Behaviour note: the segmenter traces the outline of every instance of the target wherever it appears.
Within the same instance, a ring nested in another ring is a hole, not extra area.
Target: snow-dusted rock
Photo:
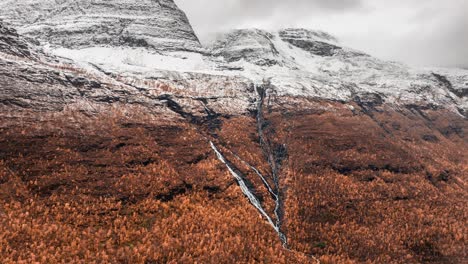
[[[180,71],[171,71],[171,69],[155,69],[162,65],[176,67],[192,58],[165,56],[153,53],[153,57],[146,58],[148,50],[141,48],[135,50],[122,48],[126,56],[123,60],[134,60],[126,64],[113,56],[113,47],[95,47],[96,52],[87,55],[95,59],[115,58],[108,63],[102,65],[106,70],[97,65],[79,61],[84,58],[78,56],[75,61],[60,57],[38,50],[24,38],[17,34],[15,30],[0,23],[0,92],[0,117],[7,113],[19,113],[23,108],[35,111],[60,111],[68,107],[89,112],[95,112],[115,104],[133,107],[142,107],[153,113],[173,113],[166,106],[170,103],[177,103],[185,111],[196,114],[204,111],[205,104],[215,111],[222,113],[239,114],[246,113],[254,100],[255,95],[249,81],[241,78]],[[152,69],[150,77],[146,78],[142,73],[142,69]],[[75,50],[79,54],[87,54],[89,49]],[[138,63],[139,54],[146,59]],[[199,57],[199,53],[187,53]],[[108,49],[108,53],[103,53],[103,49]],[[99,58],[98,54],[105,56]],[[132,66],[129,64],[142,64]]]
[[[236,30],[222,36],[213,46],[213,55],[218,64],[225,65],[220,69],[237,69],[233,72],[224,70],[222,74],[234,74],[246,77],[257,84],[268,78],[275,89],[274,93],[280,96],[310,97],[335,100],[350,101],[360,97],[372,94],[386,102],[397,105],[406,105],[410,104],[443,106],[463,114],[468,109],[468,105],[463,97],[464,88],[457,88],[463,85],[468,75],[468,71],[448,69],[441,73],[441,77],[433,74],[432,70],[414,69],[400,63],[384,61],[355,50],[340,45],[336,38],[324,32],[301,29],[287,29],[274,32],[248,29],[244,30]],[[446,82],[440,81],[444,74],[448,76]]]
[[[282,64],[281,58],[272,41],[273,35],[266,31],[258,29],[246,29],[244,30],[236,30],[224,35],[223,37],[216,41],[211,49],[213,56],[222,57],[227,62],[237,62],[242,60],[260,66],[269,66]]]
[[[106,1],[102,0],[5,0],[0,3],[1,17],[16,27],[19,32],[39,40],[46,45],[44,49],[49,55],[42,58],[57,58],[94,75],[112,79],[128,91],[122,93],[95,87],[83,95],[94,100],[101,94],[111,95],[112,101],[127,102],[144,102],[147,106],[163,92],[183,98],[210,98],[209,104],[225,112],[246,113],[253,105],[256,97],[254,85],[262,84],[266,79],[271,84],[269,92],[279,97],[314,98],[347,102],[351,101],[387,103],[398,106],[413,105],[444,107],[465,116],[468,112],[467,88],[468,71],[447,69],[414,69],[400,63],[384,61],[344,46],[333,36],[325,32],[291,28],[273,32],[257,29],[237,29],[222,35],[209,47],[205,48],[201,46],[184,13],[170,0],[144,0],[136,2],[125,0]],[[10,51],[25,52],[23,42],[12,42],[12,38],[8,37]],[[171,86],[170,91],[162,91],[154,88],[155,82]],[[128,99],[129,93],[141,99]],[[5,40],[0,37],[0,50]],[[10,34],[13,38],[20,39],[16,34]]]
[[[19,33],[35,38],[45,44],[69,48],[82,48],[106,45],[117,46],[145,47],[158,51],[201,51],[201,46],[186,16],[176,5],[172,0],[141,0],[137,1],[123,0],[108,1],[104,0],[2,0],[0,4],[0,17],[18,29]]]
[[[335,55],[339,51],[343,49],[336,45],[332,44],[332,42],[337,42],[337,39],[331,35],[327,33],[319,31],[313,31],[305,29],[297,29],[292,28],[288,29],[282,30],[279,33],[280,38],[284,41],[289,43],[297,47],[307,51],[313,54],[321,56],[331,56]]]

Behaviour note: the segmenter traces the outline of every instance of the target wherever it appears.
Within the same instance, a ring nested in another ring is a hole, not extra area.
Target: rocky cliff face
[[[31,55],[31,53],[28,46],[28,42],[18,34],[16,30],[12,28],[5,26],[4,22],[0,20],[0,52],[7,54],[19,56],[26,57]]]
[[[138,1],[119,0],[113,1],[97,0],[62,0],[58,1],[52,0],[29,0],[13,1],[7,0],[0,3],[0,17],[17,28],[20,33],[34,38],[45,44],[70,48],[80,48],[104,45],[120,46],[143,47],[158,51],[200,51],[201,46],[186,16],[175,4],[172,0],[162,0],[154,1],[150,0]]]
[[[279,33],[280,38],[284,41],[289,43],[296,47],[300,48],[309,52],[312,54],[320,56],[333,56],[343,49],[336,45],[331,44],[330,42],[337,42],[337,39],[329,34],[324,32],[312,31],[305,29],[293,29],[289,29],[281,30]]]

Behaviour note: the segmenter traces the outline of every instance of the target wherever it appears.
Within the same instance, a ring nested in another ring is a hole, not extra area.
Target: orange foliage
[[[204,135],[192,125],[182,121],[164,121],[143,112],[134,111],[122,112],[116,111],[92,118],[76,113],[69,113],[38,123],[2,128],[0,134],[0,252],[4,263],[218,263],[315,263],[307,254],[316,255],[324,263],[462,263],[466,258],[467,226],[466,188],[467,172],[466,139],[447,127],[467,125],[446,113],[428,111],[429,120],[409,113],[385,112],[372,117],[343,110],[301,112],[291,109],[273,110],[265,115],[270,127],[269,134],[273,142],[287,145],[287,159],[282,163],[281,181],[285,215],[284,231],[287,236],[291,251],[283,249],[275,232],[248,202],[229,173],[212,152]],[[223,152],[246,176],[270,213],[274,206],[268,199],[268,192],[248,166],[235,158],[234,153],[264,173],[270,173],[256,135],[256,126],[254,117],[243,116],[223,119],[217,142]]]

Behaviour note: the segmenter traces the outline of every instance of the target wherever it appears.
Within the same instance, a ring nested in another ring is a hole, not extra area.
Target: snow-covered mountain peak
[[[223,57],[226,62],[236,62],[242,60],[252,63],[259,66],[268,66],[281,64],[281,60],[273,42],[274,34],[264,30],[258,29],[238,29],[227,33],[218,38],[211,48],[212,55],[218,57]]]
[[[143,47],[160,52],[169,51],[201,51],[201,45],[190,24],[184,12],[180,10],[172,0],[141,0],[137,1],[121,0],[108,1],[104,0],[5,0],[0,2],[0,17],[15,26],[21,34],[35,38],[45,44],[61,47],[78,49],[96,46],[118,46]]]
[[[286,67],[294,69],[301,68],[300,62],[309,57],[351,57],[362,56],[369,57],[366,54],[347,48],[341,46],[335,37],[325,32],[320,31],[316,31],[300,28],[290,28],[277,31],[268,31],[260,29],[240,29],[234,30],[219,36],[218,38],[210,48],[212,56],[223,58],[226,62],[230,63],[242,61],[248,62],[261,67],[276,66]]]

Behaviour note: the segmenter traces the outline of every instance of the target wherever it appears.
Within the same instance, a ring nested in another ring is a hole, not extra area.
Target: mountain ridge
[[[191,26],[186,15],[175,4],[172,0],[162,0],[154,1],[146,0],[135,3],[131,1],[121,0],[111,2],[102,0],[97,1],[85,0],[74,1],[68,0],[57,1],[31,0],[27,1],[2,1],[0,17],[18,29],[21,34],[36,38],[41,42],[57,46],[78,48],[103,45],[144,47],[161,52],[173,50],[182,50],[199,52],[201,47],[200,43]]]
[[[197,81],[191,77],[197,75],[212,79],[212,83],[225,79],[231,79],[235,86],[243,82],[242,87],[247,87],[253,84],[260,84],[267,79],[271,82],[275,94],[282,96],[298,96],[347,101],[349,102],[370,94],[376,95],[385,102],[397,105],[408,105],[417,104],[443,106],[466,117],[468,102],[466,95],[468,80],[468,71],[461,70],[439,69],[414,70],[402,64],[382,61],[363,53],[339,45],[334,37],[326,33],[302,29],[287,29],[273,32],[257,29],[241,29],[226,33],[210,46],[206,47],[204,53],[182,50],[170,52],[166,50],[164,54],[158,52],[153,53],[151,48],[143,47],[115,47],[107,45],[76,49],[46,47],[45,52],[54,59],[108,79],[109,74],[134,79],[148,80],[155,79],[170,85],[176,85],[173,80],[188,82],[191,89],[200,90],[196,86],[204,86],[203,82]],[[215,97],[224,96],[225,92],[221,91],[203,89],[202,93],[197,92],[198,96]],[[237,94],[245,99],[253,97],[242,88]],[[139,87],[151,91],[150,86]],[[249,105],[249,99],[241,105]],[[243,109],[246,111],[254,105]]]

